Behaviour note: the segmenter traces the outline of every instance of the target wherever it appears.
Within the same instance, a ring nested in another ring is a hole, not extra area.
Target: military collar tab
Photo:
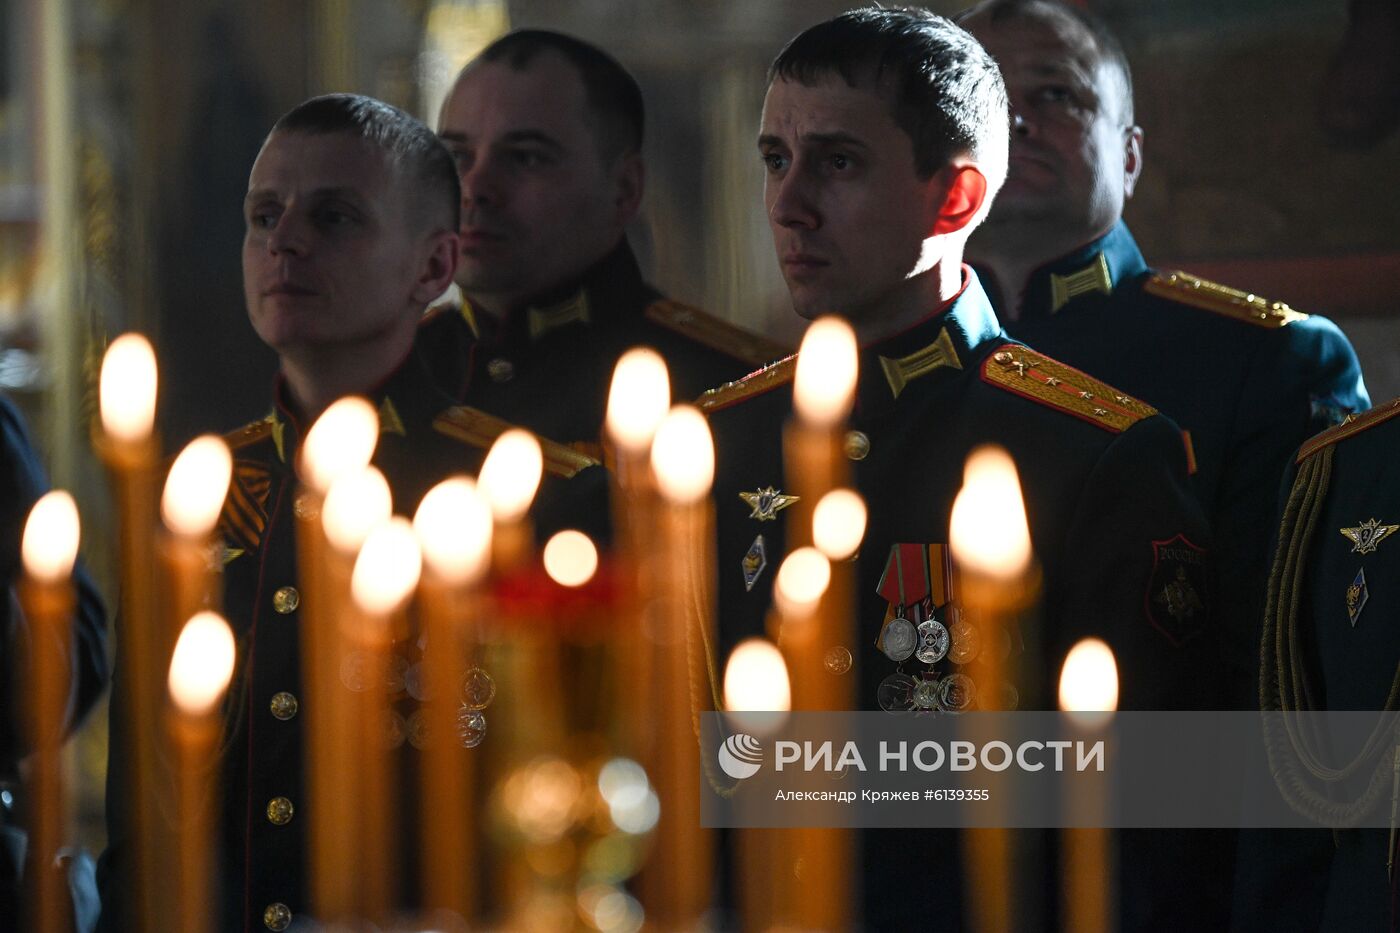
[[[535,341],[562,327],[575,322],[586,324],[591,323],[591,307],[586,290],[581,289],[559,303],[542,307],[529,307],[526,312],[528,333],[531,340]]]
[[[1050,314],[1055,314],[1075,297],[1096,291],[1106,295],[1111,295],[1114,285],[1106,255],[1100,251],[1088,264],[1073,272],[1063,275],[1052,272],[1049,277],[1051,294],[1050,303]]]
[[[1075,251],[1041,267],[1032,274],[1026,285],[1022,306],[1023,314],[1028,317],[1056,314],[1083,296],[1094,294],[1111,295],[1120,283],[1133,278],[1147,270],[1147,265],[1135,241],[1122,220],[1105,234]]]
[[[956,349],[946,327],[940,330],[937,338],[932,343],[906,356],[895,359],[881,355],[878,359],[887,383],[894,397],[898,397],[909,382],[944,366],[959,370],[963,368]]]

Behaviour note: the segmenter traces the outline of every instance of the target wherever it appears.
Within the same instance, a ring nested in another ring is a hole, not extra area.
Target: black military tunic
[[[1395,625],[1400,596],[1400,487],[1395,466],[1400,453],[1400,402],[1397,398],[1307,441],[1291,465],[1274,569],[1269,582],[1259,686],[1261,706],[1267,710],[1395,710],[1400,680],[1400,632]],[[1400,930],[1396,882],[1386,871],[1393,855],[1386,829],[1328,830],[1246,833],[1234,927],[1240,930]],[[1305,777],[1312,789],[1340,805],[1356,800],[1379,768],[1385,791],[1391,790],[1395,743],[1383,741],[1379,754],[1359,765],[1353,778],[1327,784]],[[1291,761],[1293,771],[1303,773],[1287,740],[1275,743],[1273,761]],[[1340,770],[1352,759],[1350,754],[1325,763]]]
[[[789,350],[701,311],[664,298],[643,280],[635,258],[625,240],[578,280],[539,298],[534,305],[505,322],[464,309],[436,308],[420,327],[419,344],[429,354],[441,386],[468,404],[562,442],[596,443],[601,434],[613,369],[618,358],[633,346],[646,345],[658,351],[669,365],[673,401],[689,401],[707,388],[743,375]],[[471,343],[470,329],[480,332],[469,353],[462,350],[463,335]]]
[[[223,842],[218,876],[223,900],[217,927],[222,930],[272,931],[303,928],[309,920],[306,819],[315,802],[307,799],[299,621],[303,610],[296,565],[297,454],[306,428],[280,387],[271,414],[225,436],[234,454],[233,479],[219,528],[224,538],[225,614],[237,638],[238,664],[226,703],[220,759]],[[395,514],[412,516],[422,496],[436,483],[455,473],[476,473],[491,438],[507,426],[458,406],[436,388],[424,359],[416,352],[369,397],[379,411],[380,435],[373,461],[389,481]],[[546,441],[546,466],[556,474],[542,485],[540,533],[582,524],[569,519],[606,513],[606,480],[600,464]],[[108,807],[109,848],[103,859],[113,865],[104,872],[104,929],[120,930],[125,891],[118,866],[127,848],[118,808]],[[412,878],[403,877],[401,903],[413,904]],[[394,649],[405,662],[414,661],[412,639]],[[111,768],[120,774],[127,763],[114,755]],[[396,806],[394,801],[364,801],[367,806]],[[412,706],[400,688],[397,706]],[[412,770],[413,762],[401,758],[398,767]],[[596,537],[601,529],[584,527]]]
[[[1326,318],[1301,314],[1284,305],[1210,283],[1184,273],[1159,274],[1150,269],[1122,221],[1106,235],[1033,273],[1022,296],[1022,317],[1005,328],[1015,338],[1132,393],[1174,420],[1188,433],[1195,463],[1193,480],[1214,532],[1215,560],[1223,578],[1216,602],[1217,620],[1238,691],[1229,697],[1232,708],[1252,708],[1258,625],[1279,481],[1291,455],[1307,437],[1370,405],[1356,356],[1342,332]]]
[[[850,645],[858,709],[876,709],[879,685],[897,666],[874,646],[889,604],[876,590],[892,545],[946,543],[951,507],[969,451],[988,441],[1006,448],[1019,467],[1035,554],[1043,567],[1045,587],[1040,616],[1021,623],[1019,707],[1030,709],[1054,708],[1053,691],[1066,650],[1081,637],[1100,636],[1112,646],[1120,664],[1123,708],[1209,708],[1213,681],[1205,631],[1210,606],[1205,571],[1209,533],[1188,481],[1179,429],[1146,405],[1005,337],[976,276],[969,270],[957,300],[902,334],[861,350],[856,404],[847,445],[858,489],[867,500],[871,519],[857,565],[856,644]],[[743,637],[760,634],[784,548],[784,521],[759,521],[741,494],[784,485],[780,427],[791,416],[790,361],[786,373],[773,370],[709,394],[706,400],[716,438],[721,640],[725,652]],[[868,831],[862,834],[864,894],[858,914],[871,930],[964,929],[957,834],[937,831]],[[994,895],[1018,899],[1029,929],[1053,926],[1052,894],[1035,889]],[[748,589],[756,564],[751,551],[762,534],[763,567]]]

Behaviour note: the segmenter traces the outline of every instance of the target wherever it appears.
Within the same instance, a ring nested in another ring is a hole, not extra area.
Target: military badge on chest
[[[1346,527],[1339,529],[1340,533],[1352,543],[1351,553],[1364,555],[1375,552],[1383,541],[1388,540],[1400,527],[1396,524],[1384,524],[1373,517],[1353,527]],[[1369,598],[1369,593],[1364,568],[1358,570],[1355,576],[1346,589],[1345,596],[1347,614],[1351,627],[1355,627]]]
[[[888,607],[875,644],[895,666],[895,671],[882,680],[876,697],[881,708],[891,712],[924,711],[959,713],[975,706],[979,689],[975,664],[986,653],[1005,661],[1012,649],[1012,633],[1003,628],[987,636],[957,603],[953,592],[954,570],[947,546],[940,544],[894,544],[877,588]],[[1001,708],[1015,709],[1018,699],[1015,688],[1005,682],[981,687],[998,691]]]

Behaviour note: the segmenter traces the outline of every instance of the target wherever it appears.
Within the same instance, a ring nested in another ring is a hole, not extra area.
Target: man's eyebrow
[[[311,192],[309,197],[315,199],[333,197],[338,197],[356,201],[363,200],[363,196],[359,190],[350,186],[329,186],[315,189]],[[274,189],[267,188],[251,189],[245,196],[245,204],[266,200],[275,200],[280,197]]]
[[[527,143],[533,143],[545,146],[553,150],[562,152],[565,147],[554,137],[542,130],[534,129],[522,129],[508,132],[501,141],[512,144]],[[465,133],[453,130],[444,130],[438,134],[440,139],[446,143],[453,143],[464,144],[472,142],[471,137]]]
[[[825,133],[809,133],[799,138],[801,143],[822,146],[839,146],[869,150],[869,145],[856,136],[840,131]],[[783,146],[787,143],[780,137],[769,134],[761,134],[758,139],[757,144],[760,148],[772,146]]]

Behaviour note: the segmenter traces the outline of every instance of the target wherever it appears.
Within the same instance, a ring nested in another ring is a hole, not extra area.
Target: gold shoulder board
[[[1364,412],[1350,415],[1342,422],[1317,434],[1303,444],[1296,459],[1299,464],[1320,450],[1390,419],[1400,414],[1400,397],[1374,407]]]
[[[457,406],[446,410],[436,417],[433,424],[434,429],[444,435],[483,451],[487,450],[502,433],[516,426],[504,420],[467,406]],[[600,461],[566,445],[536,435],[541,447],[545,471],[562,477],[571,478],[587,467],[598,465]]]
[[[283,458],[283,425],[274,412],[227,433],[223,438],[233,453],[270,438],[276,446],[279,459]]]
[[[1147,293],[1266,328],[1281,328],[1293,322],[1306,319],[1308,315],[1294,310],[1284,303],[1208,281],[1181,271],[1153,274],[1143,288]]]
[[[706,391],[696,401],[697,406],[708,415],[792,381],[794,377],[797,356],[793,354],[766,366],[740,379]]]
[[[791,349],[697,308],[667,299],[660,299],[650,304],[644,311],[647,319],[698,343],[753,365],[763,365],[788,355]]]
[[[981,374],[984,381],[1079,418],[1114,433],[1120,433],[1139,421],[1157,414],[1154,408],[1080,371],[1020,345],[1008,344],[987,357],[982,366]]]

